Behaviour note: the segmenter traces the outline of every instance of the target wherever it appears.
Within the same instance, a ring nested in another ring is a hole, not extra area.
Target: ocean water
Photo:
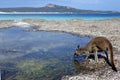
[[[116,18],[120,18],[120,14],[0,14],[0,20],[18,20],[30,18],[33,19],[38,19],[53,20],[62,20],[77,19],[92,20],[100,20],[107,19]]]

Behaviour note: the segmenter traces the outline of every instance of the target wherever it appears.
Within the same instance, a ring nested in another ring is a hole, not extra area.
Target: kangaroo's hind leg
[[[94,47],[94,55],[96,63],[98,63],[98,57],[97,52],[98,54],[98,48],[96,47]]]

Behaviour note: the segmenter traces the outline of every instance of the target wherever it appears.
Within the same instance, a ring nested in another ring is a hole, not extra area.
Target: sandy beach
[[[109,65],[107,65],[104,67],[98,69],[94,71],[87,73],[80,73],[79,75],[71,76],[69,75],[63,76],[62,80],[119,80],[120,76],[120,57],[119,59],[120,53],[119,55],[120,49],[120,19],[114,19],[98,20],[79,20],[81,19],[65,20],[58,21],[54,20],[45,20],[29,19],[25,19],[23,20],[18,21],[8,20],[1,20],[0,23],[0,28],[8,28],[13,26],[17,26],[17,23],[21,22],[22,25],[27,26],[29,25],[30,26],[34,28],[33,31],[40,30],[49,31],[64,32],[77,35],[88,36],[92,37],[103,36],[108,38],[111,42],[114,48],[114,50],[115,64],[118,70],[118,72],[113,71]],[[19,25],[20,27],[20,24]]]

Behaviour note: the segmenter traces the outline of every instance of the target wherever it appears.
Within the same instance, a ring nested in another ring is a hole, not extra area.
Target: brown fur
[[[86,53],[87,55],[86,60],[88,58],[89,54],[89,53],[93,53],[94,51],[95,61],[98,62],[98,59],[97,52],[102,51],[106,52],[109,51],[110,51],[110,55],[111,65],[113,70],[117,71],[116,66],[115,68],[114,62],[113,49],[112,45],[108,39],[104,37],[97,37],[93,39],[86,45],[87,46],[83,48],[79,48],[75,51],[75,55],[78,55],[82,53]],[[108,56],[107,57],[108,59]]]

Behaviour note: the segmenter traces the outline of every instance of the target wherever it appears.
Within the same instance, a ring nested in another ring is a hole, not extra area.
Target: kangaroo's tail
[[[115,66],[114,61],[113,48],[111,42],[109,46],[111,47],[109,47],[110,53],[111,65],[112,69],[117,72],[117,70]]]

